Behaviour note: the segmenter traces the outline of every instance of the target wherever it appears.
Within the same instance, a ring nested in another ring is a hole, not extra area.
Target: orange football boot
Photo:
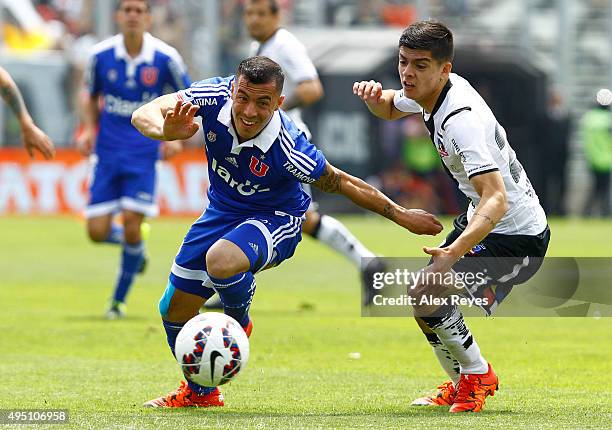
[[[418,398],[413,401],[411,405],[418,406],[450,406],[452,405],[457,394],[455,387],[452,381],[447,381],[437,387],[438,391],[434,394],[430,396]]]
[[[457,387],[457,394],[453,403],[450,409],[450,413],[463,412],[477,412],[481,411],[485,404],[486,397],[490,395],[493,396],[498,387],[498,378],[489,363],[487,373],[483,374],[462,374]]]
[[[196,394],[188,385],[185,381],[181,381],[179,388],[162,397],[148,401],[143,405],[144,407],[163,408],[201,407],[224,406],[224,398],[218,388],[215,388],[214,391],[208,394],[200,395]]]

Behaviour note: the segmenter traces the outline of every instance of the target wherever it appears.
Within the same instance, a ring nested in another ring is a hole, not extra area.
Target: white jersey
[[[287,99],[291,99],[298,84],[304,81],[308,81],[318,78],[318,74],[314,65],[308,56],[305,46],[291,33],[283,28],[279,28],[269,39],[262,43],[254,41],[251,45],[250,56],[259,55],[265,56],[273,60],[279,64],[285,74],[285,80],[283,92]],[[306,136],[310,141],[311,135],[301,116],[301,111],[298,107],[287,112],[296,125],[305,132]]]
[[[507,194],[508,211],[491,232],[510,235],[537,235],[545,229],[547,224],[546,215],[530,182],[514,151],[508,143],[506,133],[486,103],[468,81],[451,72],[449,80],[442,92],[431,114],[426,112],[414,101],[403,96],[403,91],[397,91],[394,100],[395,107],[402,112],[422,113],[431,138],[445,166],[458,184],[459,188],[471,201],[468,210],[468,220],[472,217],[480,198],[469,178],[489,172],[497,171],[501,173]]]

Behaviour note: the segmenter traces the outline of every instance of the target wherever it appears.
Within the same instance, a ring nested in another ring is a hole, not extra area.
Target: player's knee
[[[244,254],[236,245],[217,242],[209,249],[206,255],[206,266],[209,276],[219,279],[225,279],[249,270],[249,260]]]
[[[107,238],[109,234],[109,229],[104,226],[97,224],[88,222],[87,227],[87,232],[89,239],[95,242],[104,242]]]

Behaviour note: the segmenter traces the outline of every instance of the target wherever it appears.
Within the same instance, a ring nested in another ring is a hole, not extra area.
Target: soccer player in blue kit
[[[122,0],[117,2],[116,19],[121,33],[94,46],[86,74],[88,96],[83,107],[84,132],[77,145],[84,155],[90,155],[95,144],[93,178],[90,184],[90,200],[86,210],[88,236],[92,241],[122,245],[121,262],[113,296],[106,317],[112,319],[123,317],[125,312],[125,300],[136,273],[143,270],[145,254],[141,233],[141,227],[145,216],[154,216],[158,213],[155,201],[156,165],[161,153],[166,158],[181,150],[180,142],[164,142],[160,148],[159,142],[141,135],[130,123],[131,114],[140,106],[164,94],[167,86],[175,91],[188,87],[190,82],[182,59],[176,50],[145,31],[151,24],[150,6],[147,0]],[[123,226],[113,223],[113,215],[118,212],[122,214]]]
[[[202,116],[208,163],[210,204],[186,235],[172,267],[167,287],[160,301],[159,307],[169,346],[173,352],[177,335],[185,323],[197,314],[202,304],[216,292],[221,296],[225,313],[236,319],[249,335],[253,326],[248,313],[255,290],[255,273],[277,265],[292,256],[301,238],[301,225],[310,202],[300,183],[308,183],[326,192],[343,194],[359,206],[382,215],[414,233],[435,235],[442,230],[442,224],[432,215],[419,209],[406,209],[396,204],[372,186],[330,165],[322,154],[280,109],[284,99],[282,92],[284,77],[281,67],[269,58],[258,56],[241,61],[235,76],[216,78],[194,83],[189,89],[161,97],[137,110],[132,117],[132,124],[147,137],[160,140],[186,139],[194,135],[199,127],[194,121],[195,115]],[[188,381],[169,394],[144,404],[150,407],[224,406],[223,397],[218,388],[203,387]]]

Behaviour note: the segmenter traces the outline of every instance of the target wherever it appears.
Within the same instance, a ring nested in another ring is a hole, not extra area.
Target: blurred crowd
[[[93,45],[106,36],[99,23],[100,3],[93,0],[0,0],[0,51],[15,54],[53,51],[62,53],[70,65],[70,77],[64,90],[72,112],[76,111],[78,91],[88,51]],[[534,183],[548,214],[566,215],[567,170],[571,134],[577,129],[583,137],[584,153],[592,175],[593,191],[588,197],[583,213],[587,215],[610,215],[610,171],[612,167],[612,127],[603,120],[610,117],[607,106],[597,108],[572,124],[571,116],[559,92],[551,91],[547,111],[540,120],[538,141],[545,149],[546,158],[538,161],[542,168],[539,183]],[[457,213],[465,204],[455,192],[423,125],[419,118],[409,118],[401,122],[382,125],[381,148],[385,162],[378,178],[384,191],[400,203],[438,213]],[[325,26],[390,26],[403,27],[418,18],[417,2],[407,0],[280,0],[284,25],[311,25],[314,19]],[[207,48],[205,44],[194,49],[192,45],[207,9],[197,0],[151,0],[153,23],[151,33],[175,47],[182,54],[194,79],[202,77],[193,55]],[[216,70],[220,74],[230,74],[247,52],[249,39],[243,24],[243,0],[224,0],[219,2],[218,39],[220,60]],[[433,0],[425,3],[430,8],[459,20],[469,15],[474,6],[470,0]],[[482,96],[487,97],[486,88],[480,88]],[[114,31],[112,20],[109,16],[110,32]],[[71,142],[57,142],[61,146]],[[600,114],[603,108],[607,116]]]

